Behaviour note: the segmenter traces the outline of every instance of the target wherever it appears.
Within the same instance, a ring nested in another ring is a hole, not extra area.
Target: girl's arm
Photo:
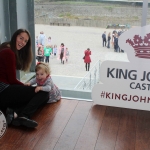
[[[30,85],[32,85],[36,84],[36,78],[34,78],[29,81]]]
[[[49,92],[51,89],[52,83],[50,79],[49,78],[46,82],[46,85],[42,86],[41,87],[41,91],[44,91]]]

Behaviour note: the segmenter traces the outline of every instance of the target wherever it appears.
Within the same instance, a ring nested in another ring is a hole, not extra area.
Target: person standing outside
[[[45,62],[45,63],[49,63],[49,59],[51,52],[52,54],[52,48],[51,50],[50,46],[47,45],[44,49]]]
[[[120,52],[119,46],[118,43],[118,34],[116,32],[114,39],[114,46],[115,52]]]
[[[64,62],[66,59],[66,46],[65,48],[64,43],[61,43],[59,50],[59,59],[60,59],[62,64],[64,64]]]
[[[57,53],[57,45],[54,45],[53,49],[53,53],[55,57]]]
[[[86,71],[89,71],[90,68],[91,58],[90,59],[91,52],[90,48],[86,48],[88,49],[84,51],[85,56],[84,59],[84,60]]]
[[[47,40],[49,46],[51,43],[51,37],[48,37],[48,42]]]
[[[68,62],[69,56],[70,55],[69,52],[68,48],[66,48],[66,62]]]
[[[105,46],[106,48],[106,31],[104,31],[104,33],[102,35],[103,47]]]
[[[10,41],[2,43],[0,46],[0,109],[5,110],[6,110],[6,120],[8,125],[11,124],[15,126],[24,126],[32,128],[34,128],[39,124],[35,121],[30,119],[35,112],[36,112],[38,108],[46,104],[49,98],[49,93],[47,92],[41,91],[37,93],[36,94],[35,89],[37,87],[30,87],[26,86],[16,78],[16,70],[28,71],[30,67],[33,58],[31,46],[31,38],[29,32],[25,29],[18,29],[12,36]]]
[[[107,41],[108,39],[107,48],[110,48],[110,43],[111,37],[111,33],[109,32],[107,39],[108,37]]]
[[[37,57],[38,62],[43,62],[44,58],[44,51],[42,50],[42,46],[41,44],[38,48],[36,55],[36,59]]]
[[[45,35],[43,31],[41,31],[38,37],[38,43],[43,46],[45,46],[46,35]]]

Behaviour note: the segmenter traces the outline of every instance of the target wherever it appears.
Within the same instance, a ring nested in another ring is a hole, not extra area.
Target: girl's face
[[[17,50],[21,50],[27,43],[29,39],[29,37],[27,33],[25,32],[23,32],[19,34],[16,39],[16,48]]]
[[[39,69],[36,73],[36,78],[40,81],[44,81],[48,75],[45,71],[44,69]]]

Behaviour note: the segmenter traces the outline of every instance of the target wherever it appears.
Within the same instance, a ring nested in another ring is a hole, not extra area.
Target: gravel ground
[[[91,69],[98,60],[102,61],[107,60],[124,61],[128,61],[126,53],[118,53],[114,52],[113,48],[108,49],[108,48],[102,46],[102,37],[101,37],[103,32],[106,31],[106,34],[113,31],[113,29],[98,28],[90,27],[82,27],[72,26],[68,27],[64,26],[54,26],[37,24],[35,26],[35,35],[38,36],[41,30],[45,33],[46,37],[51,37],[52,39],[51,43],[52,45],[56,44],[59,47],[61,43],[64,43],[65,45],[68,49],[70,54],[68,63],[65,63],[64,65],[59,62],[61,61],[57,59],[57,55],[56,57],[52,56],[50,59],[50,63],[51,71],[52,75],[71,76],[82,77],[88,72],[86,71],[85,70],[85,65],[83,60],[84,52],[87,48],[90,48],[92,53],[91,58],[92,62],[91,63]]]

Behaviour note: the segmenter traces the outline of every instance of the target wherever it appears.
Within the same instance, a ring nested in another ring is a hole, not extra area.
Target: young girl
[[[53,49],[53,53],[55,57],[57,53],[57,45],[54,45]]]
[[[52,44],[51,43],[51,37],[48,37],[48,45]]]
[[[39,92],[40,91],[50,92],[49,93],[49,101],[46,103],[51,103],[59,101],[61,98],[61,94],[59,89],[58,88],[53,82],[50,76],[50,69],[48,65],[44,63],[41,62],[37,64],[35,69],[36,75],[36,77],[30,80],[28,84],[27,82],[26,85],[31,86],[29,85],[33,85],[37,83],[37,87],[35,89],[35,93]]]
[[[39,62],[43,62],[44,60],[44,52],[41,44],[40,46],[39,44],[36,56],[36,58],[38,61]]]
[[[52,50],[48,44],[44,49],[45,62],[45,63],[49,63],[49,58],[52,52]]]

